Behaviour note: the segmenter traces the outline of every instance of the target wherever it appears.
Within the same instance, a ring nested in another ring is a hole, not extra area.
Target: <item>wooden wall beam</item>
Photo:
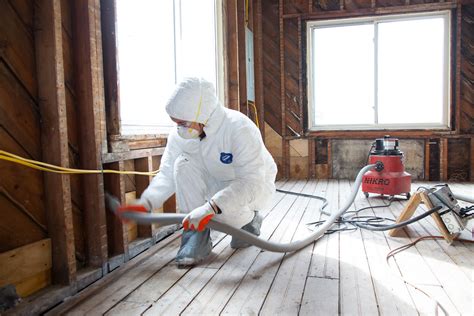
[[[429,181],[430,179],[430,139],[428,138],[429,139],[425,139],[424,146],[425,144],[424,157],[424,179],[425,181]]]
[[[225,91],[225,101],[228,108],[240,111],[239,80],[238,51],[239,53],[237,10],[237,0],[229,0],[223,2],[223,8],[225,20],[224,21],[224,37],[225,75],[226,88]]]
[[[470,141],[470,181],[473,182],[474,182],[474,138],[471,138]]]
[[[82,1],[74,1],[74,26],[75,72],[77,77],[78,111],[80,130],[80,147],[81,167],[87,169],[102,169],[101,155],[107,151],[105,124],[105,118],[102,52],[100,13],[100,7],[99,0],[84,0]],[[84,191],[84,205],[88,261],[91,266],[101,266],[106,270],[107,254],[107,239],[103,176],[99,175],[86,175],[82,176]]]
[[[315,170],[315,139],[313,138],[309,138],[308,141],[308,177],[309,179],[313,179],[316,177]]]
[[[255,0],[256,2],[253,7],[254,7],[254,39],[255,37],[254,46],[254,58],[255,72],[254,70],[255,78],[255,101],[257,110],[260,129],[263,139],[265,139],[265,135],[264,98],[263,75],[263,31],[262,18],[263,20],[262,11],[262,0]]]
[[[451,58],[455,61],[454,68],[454,74],[455,78],[450,80],[455,84],[451,84],[451,87],[454,87],[454,95],[451,101],[451,113],[454,113],[454,128],[456,131],[460,131],[461,121],[461,80],[461,61],[462,57],[461,48],[461,36],[462,14],[462,7],[463,6],[459,5],[456,10],[456,15],[451,18],[454,20],[455,38],[450,42],[456,45],[452,45],[452,49],[451,53],[454,58]]]
[[[299,101],[298,99],[299,107],[299,117],[301,118],[299,134],[303,135],[305,131],[305,127],[304,118],[307,112],[303,107],[304,103],[304,87],[303,85],[305,81],[304,78],[304,74],[306,74],[306,71],[303,66],[303,59],[301,56],[301,52],[298,59],[299,81],[298,83],[299,87]],[[303,52],[304,50],[303,45],[303,41],[302,36],[304,36],[303,31],[303,24],[301,18],[298,18],[298,51]]]
[[[282,169],[283,167],[282,173],[284,177],[284,178],[289,179],[290,177],[290,158],[291,160],[290,153],[290,144],[289,146],[290,141],[282,138],[282,151],[283,156],[282,161]]]
[[[119,103],[118,80],[118,70],[116,44],[116,11],[115,0],[101,0],[101,20],[104,58],[105,103],[107,123],[106,121],[107,133],[110,135],[120,135],[120,112]]]
[[[439,143],[440,149],[440,180],[443,181],[447,181],[448,179],[448,139],[444,138],[445,139],[440,139],[440,145]]]
[[[151,181],[152,177],[150,176],[145,176],[135,175],[136,195],[138,199],[141,195],[149,185]],[[153,168],[152,163],[152,159],[150,156],[142,158],[134,160],[135,167],[135,171],[150,172]],[[138,236],[147,238],[152,236],[152,224],[146,225],[138,225]]]
[[[289,141],[284,137],[287,135],[286,120],[285,92],[285,74],[284,51],[284,22],[283,18],[284,4],[283,0],[279,0],[279,29],[280,45],[279,49],[280,65],[280,97],[281,113],[282,149],[282,167],[283,168],[282,173],[284,178],[289,178],[290,174],[290,164],[289,145]]]
[[[125,254],[127,258],[128,248],[128,234],[126,226],[123,221],[109,211],[106,213],[107,223],[108,247],[109,257],[120,254]],[[125,204],[125,176],[120,174],[105,174],[104,178],[105,190],[110,194],[119,199],[121,204]],[[123,171],[125,169],[123,160],[104,165],[104,168]]]
[[[238,52],[237,58],[238,74],[238,81],[239,105],[240,111],[248,116],[249,114],[249,110],[247,102],[247,85],[246,62],[246,26],[245,22],[246,8],[245,0],[236,0],[237,8],[237,30]]]
[[[35,45],[37,65],[39,102],[42,121],[41,133],[43,161],[56,165],[68,167],[69,163],[68,140],[63,55],[61,8],[60,0],[39,1],[35,2]],[[49,173],[44,173],[45,196],[48,224],[48,233],[52,241],[52,252],[53,262],[52,271],[53,283],[70,284],[76,279],[76,267],[70,183],[69,175],[64,175]]]

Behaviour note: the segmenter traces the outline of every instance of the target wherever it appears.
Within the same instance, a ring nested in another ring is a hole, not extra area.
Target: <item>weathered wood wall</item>
[[[423,162],[418,164],[414,172],[417,178],[428,180],[439,180],[474,181],[474,151],[472,138],[474,134],[474,95],[473,90],[474,68],[474,4],[470,1],[399,0],[258,0],[261,2],[263,27],[262,33],[263,51],[263,92],[265,121],[271,129],[281,136],[281,148],[279,177],[309,177],[328,178],[341,176],[339,163],[348,159],[340,155],[346,150],[333,151],[335,139],[346,139],[345,146],[349,151],[352,147],[354,154],[359,150],[355,147],[361,139],[373,140],[388,133],[401,139],[401,143],[406,142],[408,147],[420,141],[424,143]],[[307,108],[305,25],[306,21],[319,19],[332,19],[385,14],[430,11],[435,10],[452,10],[452,92],[452,130],[443,132],[416,130],[376,131],[324,131],[312,132],[307,130],[306,120]],[[293,154],[290,141],[295,139],[307,139],[308,149],[307,161]],[[273,135],[268,141],[275,142]],[[361,156],[355,160],[362,160]],[[349,174],[354,174],[355,169]]]
[[[32,159],[42,160],[41,141],[41,127],[38,94],[36,67],[34,33],[34,1],[13,1],[1,0],[0,6],[0,148],[7,151]],[[44,208],[43,174],[39,171],[12,164],[4,161],[0,161],[0,203],[1,207],[0,218],[0,253],[44,238],[48,235],[45,206]]]
[[[118,113],[118,94],[115,52],[115,13],[113,0],[84,0],[79,1],[57,0],[0,0],[0,149],[27,158],[73,168],[149,171],[158,170],[166,138],[146,137],[121,137]],[[112,271],[173,231],[176,227],[161,228],[154,225],[142,226],[123,223],[105,209],[104,194],[106,190],[115,195],[124,203],[129,198],[139,196],[150,182],[151,177],[128,175],[55,175],[0,160],[0,266],[5,267],[0,274],[0,288],[12,282],[21,296],[27,296],[52,283],[60,286],[25,299],[22,308],[30,313],[40,312]],[[175,212],[175,203],[173,198],[165,203],[164,209],[169,212]],[[12,264],[18,265],[17,275],[11,277]],[[30,301],[36,302],[28,307]]]
[[[162,138],[121,136],[118,112],[118,94],[115,51],[115,13],[113,0],[0,0],[0,148],[27,158],[81,168],[149,171],[158,169],[166,140]],[[27,295],[52,282],[61,286],[37,296],[25,299],[23,306],[32,300],[36,303],[23,309],[31,313],[40,312],[107,274],[164,236],[166,232],[157,227],[125,224],[106,211],[103,196],[106,190],[115,195],[123,202],[140,194],[150,181],[149,177],[123,175],[55,176],[0,160],[0,257],[10,261],[21,253],[23,271],[28,270],[35,275],[25,274],[31,280],[0,278],[5,282],[15,282],[22,295]],[[429,10],[429,1],[375,0],[252,0],[249,6],[249,28],[254,32],[256,103],[261,129],[276,160],[282,177],[331,177],[341,171],[336,164],[343,160],[339,153],[342,143],[336,139],[347,139],[349,146],[383,135],[378,132],[347,133],[343,132],[309,133],[305,131],[305,99],[304,24],[307,19]],[[424,144],[424,177],[431,180],[473,180],[474,160],[473,122],[474,4],[459,4],[448,2],[435,4],[453,10],[458,40],[453,50],[456,54],[455,66],[454,130],[447,133],[396,131],[395,136],[412,138]],[[223,3],[226,32],[227,105],[253,116],[246,100],[244,32],[245,28],[245,0],[234,0]],[[28,262],[32,246],[40,255],[41,261]],[[172,199],[164,205],[164,211],[174,211],[175,204]],[[45,264],[48,270],[36,269]]]

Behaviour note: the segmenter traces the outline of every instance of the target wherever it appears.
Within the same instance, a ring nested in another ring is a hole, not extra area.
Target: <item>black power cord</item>
[[[394,224],[383,224],[383,222],[388,221],[394,222],[395,220],[389,218],[374,216],[363,216],[341,217],[334,223],[344,226],[340,228],[328,230],[325,234],[329,234],[341,231],[352,231],[357,230],[357,228],[375,231],[385,231],[406,226],[420,220],[438,211],[443,207],[438,206],[408,220]],[[309,194],[300,193],[278,189],[275,191],[282,193],[316,199],[323,201],[323,204],[320,209],[321,213],[327,215],[331,215],[328,213],[323,211],[325,207],[327,207],[328,203],[327,199],[323,197]],[[366,207],[353,211],[346,212],[346,214],[354,213],[355,214],[367,209],[372,209],[385,207],[389,207],[394,200],[394,198],[390,199],[388,204],[384,205]],[[316,227],[324,223],[325,221],[308,222],[306,225]]]
[[[365,223],[367,224],[362,224],[356,221],[353,221],[354,217],[348,220],[351,224],[363,229],[374,231],[384,231],[403,227],[413,223],[422,219],[436,212],[442,208],[441,206],[437,206],[423,213],[408,220],[394,224],[390,225],[382,224],[371,223],[370,219]]]
[[[330,215],[324,212],[323,213],[323,209],[328,205],[328,203],[327,199],[321,196],[313,195],[308,194],[300,193],[289,191],[278,189],[275,190],[278,192],[293,195],[311,198],[316,199],[323,201],[323,205],[321,206],[320,210],[323,214]]]

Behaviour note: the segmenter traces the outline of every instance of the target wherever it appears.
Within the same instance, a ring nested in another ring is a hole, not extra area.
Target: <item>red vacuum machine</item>
[[[387,136],[383,138],[376,139],[375,143],[372,147],[369,154],[369,164],[377,164],[374,168],[364,174],[362,182],[362,191],[367,198],[369,193],[373,193],[392,196],[397,195],[405,195],[409,200],[411,185],[411,175],[404,170],[403,153],[398,149],[399,143],[398,139]]]

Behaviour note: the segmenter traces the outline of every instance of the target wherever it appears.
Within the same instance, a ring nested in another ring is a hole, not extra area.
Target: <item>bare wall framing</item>
[[[27,158],[72,168],[149,171],[158,170],[167,139],[154,136],[121,137],[117,118],[119,101],[116,70],[115,23],[115,11],[114,0],[84,0],[78,1],[56,0],[28,0],[22,1],[0,0],[0,149]],[[11,283],[23,299],[21,304],[13,309],[12,313],[40,313],[109,273],[175,230],[176,226],[164,228],[153,225],[139,226],[123,223],[107,211],[104,200],[104,191],[112,193],[123,203],[129,198],[139,196],[150,182],[151,177],[126,175],[75,175],[47,173],[16,164],[0,160],[0,267],[0,288]],[[163,206],[164,211],[175,212],[174,197]],[[17,273],[10,273],[15,266]]]
[[[329,178],[349,175],[354,173],[339,173],[343,159],[334,149],[339,149],[338,138],[347,140],[346,145],[354,148],[354,152],[361,151],[355,147],[362,139],[371,140],[389,134],[398,137],[410,147],[415,143],[423,142],[423,162],[417,162],[416,178],[428,180],[439,180],[474,181],[474,158],[472,144],[474,132],[473,66],[474,62],[474,4],[469,1],[449,1],[349,0],[334,0],[326,1],[304,0],[300,1],[286,0],[262,0],[257,1],[262,8],[262,53],[263,93],[265,121],[273,131],[277,132],[282,138],[281,166],[278,176],[291,178],[295,173],[295,169],[306,170],[306,177]],[[427,130],[362,131],[330,131],[308,132],[306,122],[307,118],[306,73],[305,22],[310,20],[331,19],[400,13],[431,11],[451,10],[453,18],[452,27],[452,99],[451,118],[453,128],[449,131],[438,132]],[[308,139],[308,168],[303,168],[305,161],[291,153],[291,141],[295,139]],[[361,153],[356,159],[360,160],[364,158]]]

